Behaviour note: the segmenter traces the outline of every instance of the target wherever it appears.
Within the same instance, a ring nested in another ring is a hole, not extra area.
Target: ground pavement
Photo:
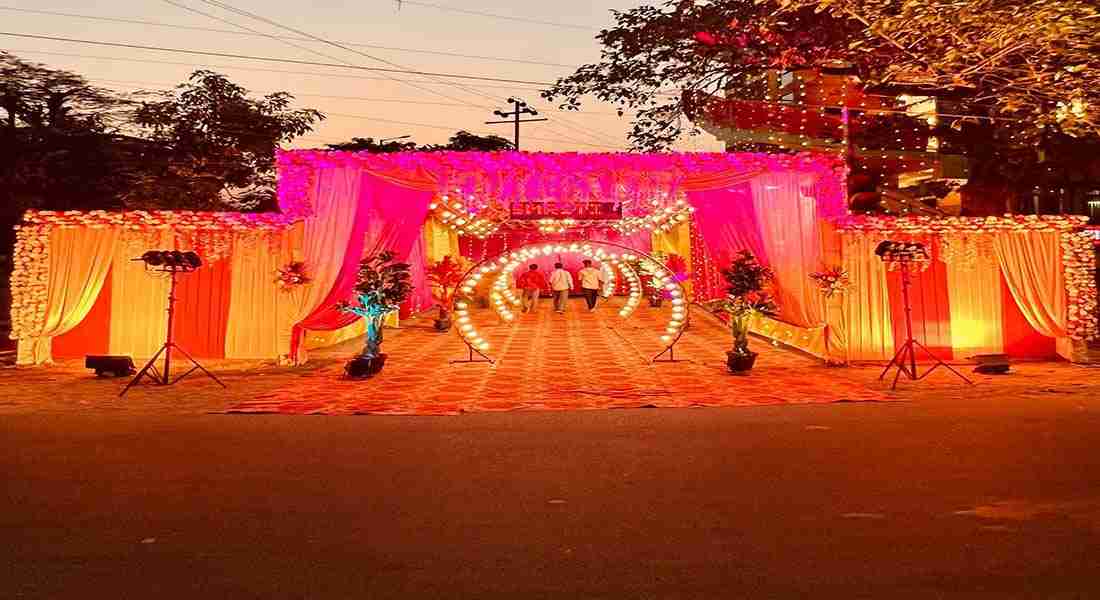
[[[246,415],[224,413],[232,407],[323,378],[340,361],[335,355],[299,369],[216,362],[232,389],[226,393],[198,379],[167,389],[141,388],[117,401],[118,382],[89,379],[75,363],[52,369],[2,369],[0,377],[0,598],[818,598],[1085,599],[1100,595],[1100,389],[1094,370],[1059,364],[1017,365],[1009,377],[982,377],[970,388],[941,373],[891,394],[876,383],[876,368],[826,369],[757,341],[762,369],[747,378],[722,378],[731,389],[752,384],[782,397],[786,383],[768,365],[803,371],[814,381],[835,378],[882,394],[893,402],[766,404],[725,408],[474,412],[455,417]],[[419,343],[430,332],[410,328],[388,338],[392,354],[400,353],[402,335]],[[655,332],[638,330],[635,345]]]

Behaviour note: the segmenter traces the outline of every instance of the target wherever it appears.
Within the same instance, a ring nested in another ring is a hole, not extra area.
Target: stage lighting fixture
[[[85,364],[86,368],[94,370],[97,376],[102,377],[123,377],[131,375],[135,372],[135,366],[130,356],[105,355],[89,355],[85,357]]]
[[[987,355],[979,355],[972,357],[978,364],[974,371],[978,373],[987,374],[1008,374],[1010,367],[1008,356],[1004,354],[989,354]]]
[[[887,240],[879,243],[875,250],[875,254],[883,260],[888,262],[897,261],[917,261],[928,260],[929,256],[928,252],[924,244],[916,242],[903,242]]]
[[[164,270],[193,270],[198,268],[202,265],[202,261],[198,254],[192,251],[183,252],[176,250],[167,251],[151,250],[146,252],[140,257],[132,260],[145,262],[148,266],[159,267],[164,267]]]

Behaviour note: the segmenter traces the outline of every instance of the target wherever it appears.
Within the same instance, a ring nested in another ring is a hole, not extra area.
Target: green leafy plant
[[[767,289],[774,278],[773,271],[760,263],[750,251],[742,250],[734,259],[729,266],[721,271],[727,285],[727,297],[710,303],[710,309],[727,313],[730,318],[733,346],[732,353],[745,355],[750,354],[748,345],[749,320],[756,315],[774,316],[779,307]]]
[[[360,262],[354,301],[340,305],[341,309],[363,317],[367,323],[367,330],[365,346],[362,357],[372,358],[379,355],[382,341],[382,319],[388,314],[399,309],[401,303],[409,297],[413,289],[411,282],[410,264],[394,261],[395,253],[387,250],[366,258]]]

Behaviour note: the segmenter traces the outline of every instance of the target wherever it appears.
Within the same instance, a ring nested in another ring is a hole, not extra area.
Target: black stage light
[[[876,255],[885,261],[915,261],[928,260],[929,256],[926,248],[923,244],[915,242],[903,242],[887,240],[879,243],[875,250]]]
[[[979,355],[972,357],[978,364],[974,371],[983,374],[1007,374],[1010,369],[1010,365],[1007,354],[989,354],[987,355]]]
[[[147,264],[153,266],[159,266],[165,263],[164,254],[165,253],[158,251],[151,250],[144,253],[138,260],[144,261]]]
[[[198,254],[192,251],[187,252],[183,253],[183,257],[184,263],[192,268],[196,268],[201,267],[202,263],[201,259]]]
[[[347,377],[354,379],[370,378],[382,370],[386,358],[386,354],[380,354],[372,358],[361,356],[357,356],[348,361],[345,366],[345,373]]]
[[[107,355],[89,355],[85,357],[85,364],[86,368],[94,370],[97,376],[102,377],[125,377],[131,375],[135,372],[135,366],[130,356]]]

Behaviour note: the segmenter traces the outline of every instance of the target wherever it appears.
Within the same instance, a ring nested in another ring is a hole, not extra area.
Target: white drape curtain
[[[842,337],[847,344],[847,360],[857,361],[866,360],[889,360],[895,353],[890,297],[885,266],[873,252],[878,240],[861,235],[845,235],[842,240],[843,266],[848,272],[853,284],[850,290],[842,296],[843,318],[842,322],[846,329]]]
[[[780,316],[795,324],[807,327],[817,327],[825,322],[825,313],[820,293],[808,277],[820,264],[821,244],[816,208],[813,179],[805,174],[768,172],[750,180],[755,212],[760,224],[761,234],[768,261],[775,272],[780,306]]]
[[[987,257],[979,257],[976,263],[968,266],[960,261],[952,261],[945,263],[949,301],[951,337],[954,358],[959,359],[982,354],[998,354],[1004,352],[1004,336],[1000,268],[996,262]]]
[[[109,350],[111,354],[132,356],[136,358],[147,358],[152,356],[165,341],[167,326],[167,316],[169,281],[167,274],[147,270],[144,262],[131,260],[149,250],[173,249],[174,237],[171,231],[161,230],[150,236],[120,241],[116,246],[113,258],[111,285],[111,316]]]
[[[1060,234],[1056,232],[1022,231],[998,233],[994,238],[994,251],[1012,295],[1028,322],[1042,335],[1057,338],[1065,337],[1068,322],[1067,297],[1061,255]]]
[[[282,311],[278,325],[278,357],[289,356],[291,347],[293,327],[307,317],[320,306],[332,289],[344,264],[350,237],[355,224],[364,174],[360,168],[325,168],[318,172],[313,188],[311,201],[315,210],[314,215],[306,219],[303,226],[301,259],[313,282],[295,292],[296,296],[289,299],[287,311]]]
[[[116,228],[54,228],[50,233],[49,277],[45,321],[39,336],[18,341],[17,364],[24,365],[48,363],[52,361],[51,346],[52,338],[65,333],[78,325],[89,313],[101,291],[115,255],[120,231]]]

